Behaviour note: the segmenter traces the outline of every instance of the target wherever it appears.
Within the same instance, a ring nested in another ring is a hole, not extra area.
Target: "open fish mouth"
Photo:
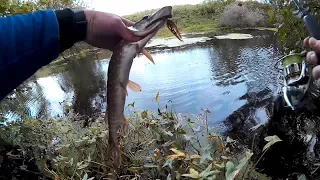
[[[148,28],[153,25],[160,21],[166,21],[166,25],[167,27],[173,35],[181,41],[183,41],[182,38],[181,34],[177,26],[174,22],[174,21],[171,20],[172,16],[171,14],[166,16],[165,16],[159,19],[157,19],[150,23],[147,27]]]
[[[165,7],[153,14],[152,15],[148,15],[142,18],[137,24],[142,23],[149,20],[149,23],[144,28],[143,27],[144,31],[148,31],[150,32],[151,35],[152,36],[148,36],[144,37],[148,39],[154,36],[158,31],[161,28],[166,24],[167,27],[174,36],[181,41],[183,41],[182,38],[181,34],[176,24],[171,20],[172,16],[171,7]],[[148,51],[144,48],[143,48],[141,52],[143,54],[154,64],[154,61],[152,57]],[[134,29],[136,28],[134,27],[129,28],[134,31],[139,31],[138,29]],[[148,30],[152,30],[151,29],[153,30],[151,31]]]

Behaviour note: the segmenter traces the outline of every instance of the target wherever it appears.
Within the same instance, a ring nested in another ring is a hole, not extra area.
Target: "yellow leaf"
[[[202,158],[197,154],[193,154],[195,155],[191,155],[190,158],[191,159]]]
[[[183,160],[186,156],[185,153],[182,152],[174,148],[169,149],[175,153],[176,154],[170,155],[167,157],[170,159],[174,159],[183,158]]]
[[[199,172],[192,168],[190,168],[189,171],[190,174],[184,174],[181,176],[189,177],[195,179],[199,179],[200,177],[200,176]]]
[[[159,92],[158,92],[155,97],[154,100],[158,102],[159,94]]]

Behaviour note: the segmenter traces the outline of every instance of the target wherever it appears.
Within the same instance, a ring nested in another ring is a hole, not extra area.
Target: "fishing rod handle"
[[[320,28],[316,21],[314,20],[312,16],[308,15],[303,18],[307,29],[309,33],[310,36],[316,38],[314,39],[320,40]],[[319,60],[320,60],[320,53],[317,53],[317,56]],[[319,62],[318,60],[318,65],[320,65],[320,61]]]

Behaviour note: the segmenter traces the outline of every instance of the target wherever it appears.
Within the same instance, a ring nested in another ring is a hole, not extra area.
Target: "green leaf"
[[[239,163],[238,166],[235,167],[233,163],[230,161],[227,162],[226,167],[226,172],[225,177],[226,175],[226,180],[233,180],[238,174],[246,164],[249,160],[253,154],[254,153],[248,152],[246,152],[246,157],[242,158]]]
[[[195,170],[192,168],[189,169],[189,174],[182,174],[182,176],[187,177],[193,178],[196,179],[200,178],[199,172]]]
[[[298,179],[299,180],[307,180],[305,175],[303,174],[299,176]]]
[[[220,157],[223,159],[228,160],[233,159],[231,157],[223,156]]]
[[[200,164],[204,163],[206,160],[211,160],[212,162],[213,158],[212,159],[210,152],[211,154],[210,149],[211,149],[209,144],[207,147],[200,149],[202,150],[201,154],[200,158],[201,156],[200,160]]]
[[[162,167],[166,167],[167,165],[171,170],[172,168],[173,159],[167,159],[165,163]]]
[[[228,136],[226,142],[229,143],[234,143],[236,141],[232,139]]]
[[[173,136],[173,133],[170,131],[168,131],[162,130],[164,134],[168,135],[169,136]]]
[[[207,177],[208,177],[214,174],[216,174],[222,172],[217,170],[211,171],[212,167],[212,163],[210,163],[210,164],[205,170],[200,173],[200,177],[203,178],[207,179]]]
[[[83,176],[82,180],[88,180],[88,174],[87,173]]]
[[[171,180],[171,174],[169,173],[167,177],[167,180]]]
[[[226,180],[230,180],[234,178],[231,178],[232,174],[234,171],[235,167],[233,163],[234,162],[228,161],[226,164],[226,170],[225,177],[226,175]]]
[[[146,110],[141,113],[141,118],[144,119],[148,116],[146,115],[148,115]]]
[[[220,164],[217,163],[214,165],[220,168],[224,168],[225,166],[224,162],[223,162]]]
[[[278,136],[274,135],[275,136],[269,136],[264,139],[268,142],[263,148],[263,152],[264,151],[270,147],[274,144],[278,142],[282,141]]]

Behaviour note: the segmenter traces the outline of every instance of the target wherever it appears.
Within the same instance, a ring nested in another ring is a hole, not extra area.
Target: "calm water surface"
[[[211,124],[221,123],[229,117],[236,111],[243,107],[250,101],[260,101],[273,95],[278,87],[277,77],[279,72],[272,66],[278,57],[278,52],[274,46],[275,40],[274,32],[252,31],[253,39],[241,40],[188,39],[185,41],[196,43],[172,48],[163,48],[153,51],[152,55],[155,61],[155,65],[149,62],[145,56],[139,56],[134,60],[129,78],[142,86],[142,92],[136,93],[128,90],[127,104],[135,102],[135,108],[142,109],[157,110],[158,104],[152,100],[159,91],[160,95],[159,102],[162,107],[171,100],[177,112],[199,114],[202,108],[207,108],[212,112],[209,116]],[[62,116],[66,105],[70,106],[78,113],[89,116],[97,112],[104,112],[106,107],[105,100],[107,73],[109,57],[101,60],[101,54],[90,53],[79,60],[73,61],[54,69],[44,68],[26,82],[33,87],[32,91],[25,97],[18,101],[20,107],[25,108],[28,115],[35,117],[45,114],[53,117]],[[257,123],[264,123],[267,119],[264,107],[267,102],[249,111]],[[14,117],[14,113],[9,113],[8,117]],[[164,41],[163,43],[172,44],[172,41]],[[151,44],[157,43],[154,39]],[[12,111],[18,107],[14,106]]]

